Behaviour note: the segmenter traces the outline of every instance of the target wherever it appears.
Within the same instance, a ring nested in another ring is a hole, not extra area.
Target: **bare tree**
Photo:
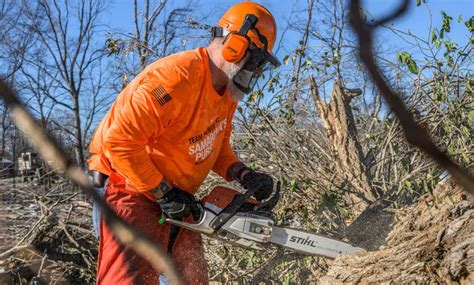
[[[43,60],[45,53],[39,50],[38,53],[31,58],[27,57],[25,60],[25,64],[21,69],[22,80],[21,83],[22,84],[21,89],[30,96],[33,105],[31,109],[39,119],[43,127],[47,127],[55,106],[56,104],[51,97],[53,97],[55,87],[55,83],[49,75],[56,77],[59,74],[53,70],[45,71],[48,67]]]
[[[1,123],[0,127],[1,127],[0,133],[1,131],[1,142],[0,157],[4,157],[5,156],[6,146],[8,139],[8,132],[11,130],[12,126],[12,121],[9,113],[6,106],[2,103],[3,104],[0,104]]]
[[[111,33],[107,42],[107,48],[110,55],[114,54],[117,61],[117,78],[121,79],[121,84],[117,86],[116,91],[120,91],[130,80],[151,62],[175,52],[180,51],[186,46],[189,36],[189,32],[192,27],[191,18],[192,6],[193,1],[188,1],[181,5],[177,6],[176,2],[164,0],[154,4],[152,0],[134,1],[133,12],[133,16],[134,28],[133,33],[126,34],[120,33]]]
[[[300,41],[300,47],[294,51],[294,55],[293,55],[295,63],[293,67],[293,76],[292,78],[293,84],[291,92],[288,96],[287,103],[290,110],[294,113],[294,105],[296,100],[297,100],[301,85],[300,84],[301,71],[304,60],[306,56],[306,50],[308,43],[309,36],[315,2],[314,0],[308,0],[307,9],[307,18],[302,35],[302,39]]]
[[[161,14],[167,3],[167,1],[162,1],[151,10],[150,4],[150,0],[146,0],[144,12],[142,14],[142,21],[140,21],[140,15],[138,11],[138,4],[137,0],[134,0],[134,20],[135,34],[137,42],[137,50],[140,62],[140,67],[141,69],[145,68],[146,64],[148,63],[149,53],[154,52],[149,45],[150,45],[150,39],[156,27],[155,24],[158,17]]]
[[[44,0],[39,2],[39,7],[42,17],[38,19],[33,18],[33,13],[28,14],[32,22],[31,27],[40,41],[35,48],[44,50],[45,61],[41,61],[41,66],[34,64],[36,69],[51,81],[52,87],[49,91],[54,92],[41,92],[46,96],[61,110],[72,113],[73,118],[76,159],[81,166],[85,167],[85,141],[97,111],[98,105],[106,102],[98,98],[102,94],[103,82],[96,80],[97,77],[102,78],[102,69],[100,69],[100,62],[104,55],[102,51],[94,46],[94,39],[98,31],[98,18],[105,4],[102,0],[80,0],[74,1]],[[84,102],[93,102],[89,110],[84,110]],[[86,117],[86,122],[81,121]],[[31,75],[26,78],[32,79]],[[84,115],[85,111],[89,113]]]
[[[21,67],[25,53],[35,40],[34,34],[31,30],[27,28],[28,22],[23,15],[25,12],[25,7],[14,0],[2,0],[0,3],[0,25],[2,28],[0,32],[0,58],[1,65],[0,70],[0,79],[5,79],[9,78]],[[36,17],[38,12],[36,4],[29,4],[32,19]]]

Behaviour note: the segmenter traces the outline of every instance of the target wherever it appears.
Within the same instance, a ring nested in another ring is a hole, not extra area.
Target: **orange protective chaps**
[[[159,273],[155,271],[149,263],[137,255],[129,246],[121,245],[115,238],[102,219],[100,225],[100,236],[99,253],[97,269],[97,284],[111,284],[115,285],[124,284],[158,284]],[[158,204],[152,201],[143,195],[125,190],[124,182],[111,180],[106,188],[105,199],[115,212],[123,219],[137,229],[155,239],[166,251],[170,227],[169,223],[159,224],[161,213]],[[173,247],[172,256],[186,284],[208,284],[208,275],[201,235],[181,228]]]

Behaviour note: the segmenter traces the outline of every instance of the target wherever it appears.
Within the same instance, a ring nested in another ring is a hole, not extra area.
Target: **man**
[[[218,22],[218,27],[213,29],[213,39],[209,46],[168,56],[153,63],[143,70],[120,94],[98,127],[91,142],[89,168],[102,176],[108,176],[105,199],[117,214],[133,226],[157,240],[166,249],[170,244],[172,255],[187,284],[208,284],[207,270],[200,234],[182,229],[176,238],[170,241],[170,225],[158,223],[162,214],[173,219],[190,221],[200,219],[202,208],[193,195],[211,170],[230,181],[237,180],[247,189],[255,184],[264,185],[254,197],[260,200],[268,198],[273,190],[273,179],[268,175],[256,172],[245,166],[235,155],[229,143],[232,128],[231,123],[238,100],[251,91],[257,79],[268,63],[278,67],[279,62],[271,53],[276,37],[276,23],[270,12],[261,5],[250,2],[243,2],[231,7]],[[149,264],[126,246],[120,245],[102,220],[100,227],[100,239],[97,278],[97,284],[157,284],[158,275]]]

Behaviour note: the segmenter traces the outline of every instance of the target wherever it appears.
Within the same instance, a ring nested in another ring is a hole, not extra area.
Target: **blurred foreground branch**
[[[393,91],[384,78],[378,66],[375,62],[373,51],[373,41],[372,34],[377,27],[387,22],[395,19],[404,14],[408,8],[409,0],[404,0],[393,14],[388,16],[382,20],[370,25],[366,24],[362,18],[362,10],[360,0],[352,0],[350,8],[350,22],[358,37],[360,49],[359,55],[366,67],[375,85],[378,87],[391,110],[399,120],[404,132],[406,138],[409,143],[417,147],[439,164],[443,168],[447,170],[454,179],[456,183],[462,187],[467,192],[474,194],[474,177],[466,170],[462,168],[457,164],[446,154],[437,148],[427,131],[415,122],[413,115],[407,109],[400,96]]]
[[[65,158],[67,157],[47,135],[42,127],[35,120],[19,100],[12,90],[7,84],[0,80],[0,94],[10,109],[14,119],[15,123],[30,141],[42,156],[53,168],[63,172],[72,182],[79,186],[97,202],[100,208],[103,218],[118,240],[122,243],[131,246],[135,252],[144,258],[159,272],[163,272],[168,278],[172,284],[181,284],[183,283],[175,267],[173,262],[162,248],[149,237],[134,229],[117,216],[109,206],[89,184],[88,178],[81,168],[73,164]]]

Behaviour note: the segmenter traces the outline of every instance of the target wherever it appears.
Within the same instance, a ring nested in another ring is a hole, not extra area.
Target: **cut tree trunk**
[[[316,84],[313,78],[310,76],[309,81],[311,88],[311,94],[317,107],[317,111],[323,123],[329,147],[335,163],[334,168],[336,176],[336,182],[340,188],[345,189],[348,202],[353,205],[354,215],[361,213],[367,205],[376,200],[377,195],[372,186],[372,180],[370,175],[364,162],[364,155],[360,144],[357,138],[357,131],[353,115],[350,104],[352,98],[361,94],[361,90],[353,90],[344,88],[338,80],[335,81],[332,92],[329,105],[320,98]]]
[[[385,243],[378,251],[357,254],[352,256],[338,257],[330,267],[325,277],[319,280],[319,284],[360,284],[473,284],[474,280],[474,207],[473,197],[469,197],[458,188],[447,182],[442,182],[438,186],[432,194],[427,194],[420,199],[418,203],[408,208],[396,210],[396,222]],[[371,231],[376,233],[377,229],[373,227]]]

